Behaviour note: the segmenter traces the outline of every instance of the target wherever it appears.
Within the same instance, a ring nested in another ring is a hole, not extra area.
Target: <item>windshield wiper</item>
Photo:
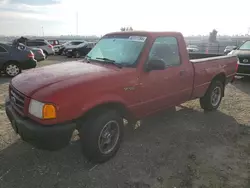
[[[117,61],[107,58],[103,57],[103,58],[98,57],[94,59],[100,60],[104,60],[104,62],[117,66],[118,68],[122,68],[122,65],[117,63],[115,62]]]

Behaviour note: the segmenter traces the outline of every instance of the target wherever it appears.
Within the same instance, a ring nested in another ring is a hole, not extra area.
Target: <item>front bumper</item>
[[[69,144],[71,137],[73,132],[76,127],[76,123],[67,123],[48,126],[49,125],[42,125],[34,121],[27,118],[22,117],[17,113],[15,111],[12,107],[8,97],[7,96],[5,103],[5,109],[7,116],[9,119],[13,128],[17,134],[19,134],[23,140],[31,144],[37,148],[47,150],[57,150],[63,148]]]
[[[238,70],[236,74],[236,75],[241,76],[250,76],[250,65],[245,65],[239,64],[238,66]]]

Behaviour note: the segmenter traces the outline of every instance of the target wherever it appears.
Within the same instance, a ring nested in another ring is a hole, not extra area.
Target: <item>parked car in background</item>
[[[232,51],[233,50],[237,49],[237,46],[226,46],[225,50],[224,51],[224,55],[226,55]]]
[[[75,57],[77,58],[81,57],[86,56],[91,49],[95,46],[95,43],[91,42],[87,42],[89,43],[84,43],[80,44],[77,46],[76,47],[67,49],[67,52],[66,56],[69,57]]]
[[[241,46],[227,54],[230,55],[237,56],[238,58],[238,68],[237,75],[242,76],[250,76],[250,39],[249,41],[245,41]]]
[[[50,55],[54,55],[55,53],[52,45],[47,41],[43,39],[39,40],[40,39],[33,39],[35,40],[30,40],[26,41],[26,44],[25,45],[29,47],[33,47],[40,48],[42,49],[44,54],[45,54],[46,58]]]
[[[65,54],[64,50],[66,49],[73,48],[82,43],[86,43],[86,41],[82,40],[76,40],[72,41],[69,41],[61,45],[58,45],[53,48],[55,48],[55,52],[59,55]]]
[[[14,45],[11,45],[0,43],[0,68],[1,72],[9,76],[13,77],[20,73],[21,73],[22,70],[28,69],[36,67],[36,65],[37,61],[34,59],[34,55],[32,51],[25,49],[21,49]]]
[[[49,43],[53,46],[59,45],[59,41],[57,40],[48,40]]]
[[[199,49],[197,45],[188,45],[187,47],[187,51],[190,52],[199,52]]]
[[[22,139],[38,148],[50,150],[58,150],[69,144],[74,130],[78,130],[83,152],[87,159],[96,163],[102,163],[112,158],[117,152],[123,139],[124,119],[128,120],[128,126],[133,126],[136,121],[163,110],[176,106],[189,100],[200,99],[201,108],[207,111],[213,111],[218,108],[224,95],[225,86],[234,79],[237,67],[237,57],[214,57],[203,59],[189,60],[185,40],[181,33],[175,32],[134,32],[116,32],[105,35],[100,40],[82,61],[74,61],[47,66],[23,73],[14,78],[10,84],[10,96],[6,98],[5,111],[15,132],[21,135]],[[21,107],[11,101],[16,100],[12,93],[21,95],[23,103]],[[28,84],[26,80],[35,80]]]
[[[26,50],[31,50],[34,54],[34,59],[38,61],[36,62],[39,62],[45,60],[46,56],[43,51],[42,49],[38,48],[33,48],[23,45],[25,44],[19,43],[17,47],[23,50],[28,49]]]

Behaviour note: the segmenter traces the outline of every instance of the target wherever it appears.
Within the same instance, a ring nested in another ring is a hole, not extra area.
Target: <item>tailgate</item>
[[[194,92],[195,97],[199,97],[203,96],[213,78],[218,75],[221,74],[225,75],[228,82],[229,80],[233,78],[236,73],[237,69],[237,62],[238,60],[236,56],[222,56],[218,57],[214,57],[201,59],[191,60],[189,61],[193,64],[195,73],[194,76]]]

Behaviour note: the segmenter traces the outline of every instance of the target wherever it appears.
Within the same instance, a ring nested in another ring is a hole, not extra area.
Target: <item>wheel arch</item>
[[[225,73],[222,72],[222,73],[217,74],[212,80],[210,84],[210,86],[213,82],[217,81],[221,81],[225,89],[226,81],[226,77]],[[222,95],[224,98],[224,88],[223,91]]]
[[[16,60],[9,60],[7,61],[3,64],[1,68],[4,69],[7,65],[11,63],[15,63],[15,64],[20,66],[20,62],[19,62]]]
[[[47,51],[43,49],[42,49],[44,54],[47,56],[49,55]]]
[[[96,105],[91,108],[86,112],[79,118],[77,119],[81,122],[77,123],[77,124],[78,129],[82,122],[96,115],[97,114],[105,112],[107,110],[116,110],[121,116],[129,121],[130,119],[135,118],[133,114],[126,106],[126,105],[120,102],[113,101],[111,102],[107,102],[99,104]]]

